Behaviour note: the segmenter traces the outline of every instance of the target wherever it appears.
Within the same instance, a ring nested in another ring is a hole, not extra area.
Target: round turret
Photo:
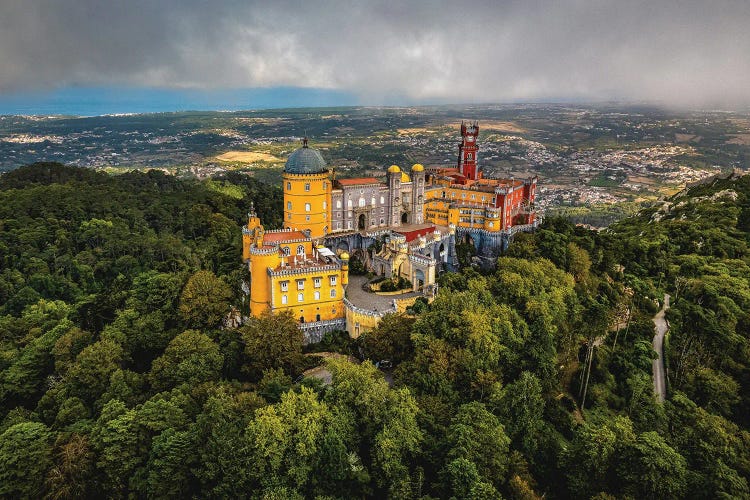
[[[401,172],[401,168],[396,165],[392,165],[387,169],[388,173],[397,173]]]
[[[412,168],[412,172],[420,172],[424,171],[424,166],[420,164],[414,164]]]

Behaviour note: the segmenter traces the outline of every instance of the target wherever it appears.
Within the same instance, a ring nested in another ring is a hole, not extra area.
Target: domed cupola
[[[319,151],[313,148],[308,147],[308,139],[304,138],[302,147],[294,151],[288,158],[285,165],[284,172],[291,174],[312,174],[321,173],[327,171],[326,163]]]

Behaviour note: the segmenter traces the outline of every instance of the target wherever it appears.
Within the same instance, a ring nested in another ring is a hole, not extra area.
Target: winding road
[[[670,295],[665,294],[663,306],[659,312],[652,318],[655,325],[655,335],[653,341],[653,349],[658,354],[658,358],[653,360],[652,364],[653,370],[653,375],[654,391],[658,402],[662,404],[666,395],[666,385],[664,361],[663,343],[665,335],[668,330],[668,324],[665,318],[665,312],[669,307],[669,303]]]

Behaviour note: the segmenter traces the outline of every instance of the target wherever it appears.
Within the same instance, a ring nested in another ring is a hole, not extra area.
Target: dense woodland
[[[113,176],[54,164],[36,164],[0,176],[0,498],[399,498],[513,499],[556,498],[748,498],[750,471],[750,177],[703,186],[598,233],[575,227],[564,219],[548,219],[535,234],[520,235],[491,272],[470,267],[440,276],[441,292],[433,304],[418,304],[411,315],[388,315],[375,331],[353,340],[342,334],[327,336],[319,346],[305,346],[293,318],[283,315],[251,319],[237,329],[223,326],[227,313],[247,307],[241,284],[249,278],[240,261],[240,227],[251,201],[268,226],[280,225],[282,191],[239,174],[200,183],[153,172]],[[665,292],[672,294],[668,343],[669,397],[662,405],[655,401],[651,376],[653,317]],[[332,384],[299,375],[322,362],[319,351],[339,351],[363,362],[328,361]],[[373,363],[382,359],[393,363],[386,377]]]

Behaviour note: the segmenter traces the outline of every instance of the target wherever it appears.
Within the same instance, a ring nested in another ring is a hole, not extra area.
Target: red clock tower
[[[478,123],[476,121],[472,124],[461,123],[461,132],[462,140],[459,146],[458,167],[459,172],[467,178],[473,180],[481,179],[482,175],[477,164],[477,154],[478,152],[477,139],[479,131]]]

